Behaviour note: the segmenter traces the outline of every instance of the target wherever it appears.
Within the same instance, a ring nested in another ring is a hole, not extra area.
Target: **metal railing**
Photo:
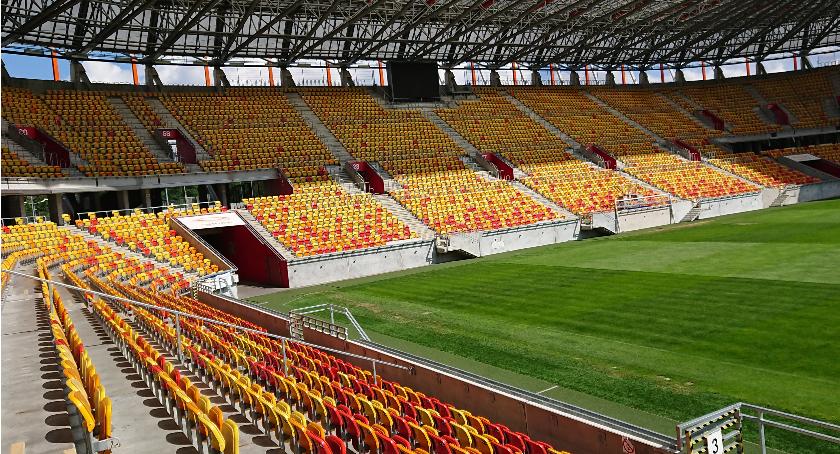
[[[320,304],[317,305],[294,309],[292,309],[289,313],[290,318],[294,316],[305,316],[311,314],[328,311],[330,315],[330,324],[335,325],[335,314],[337,313],[345,316],[353,327],[358,333],[361,339],[366,341],[370,341],[370,339],[364,330],[352,314],[349,308],[342,306],[338,306],[331,304]]]
[[[188,313],[158,305],[143,303],[127,298],[111,295],[105,293],[39,277],[11,270],[0,270],[0,273],[7,273],[12,275],[45,283],[49,286],[58,286],[79,292],[96,296],[107,300],[125,303],[166,313],[175,318],[177,356],[180,361],[184,360],[181,336],[180,319],[183,317],[230,328],[243,332],[257,334],[282,341],[282,352],[285,367],[287,343],[290,342],[311,347],[319,350],[337,354],[352,358],[371,362],[374,380],[377,380],[376,369],[377,364],[403,370],[412,370],[410,367],[374,358],[303,341],[267,332]],[[52,293],[52,287],[48,290]],[[288,370],[283,371],[287,374]]]
[[[766,428],[773,428],[840,445],[840,425],[751,404],[739,402],[683,423],[676,426],[677,438],[677,448],[681,454],[713,453],[712,449],[716,444],[720,453],[734,451],[740,453],[744,452],[743,422],[757,425],[758,434],[758,446],[761,454],[767,454]],[[778,419],[787,420],[783,422]]]

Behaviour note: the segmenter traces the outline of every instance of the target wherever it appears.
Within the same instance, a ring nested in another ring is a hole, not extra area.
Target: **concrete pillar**
[[[131,209],[130,208],[129,191],[125,190],[117,191],[116,195],[117,199],[117,203],[118,209],[123,210]]]
[[[70,60],[70,73],[71,81],[74,85],[76,89],[85,88],[90,86],[91,82],[88,76],[84,67],[80,61],[74,60]]]
[[[611,87],[616,85],[615,76],[611,69],[606,72],[606,85]]]
[[[156,70],[152,64],[148,64],[144,66],[145,74],[145,81],[147,89],[156,91],[160,91],[164,86]]]
[[[292,76],[290,71],[285,66],[280,69],[280,77],[281,87],[287,88],[291,88],[296,86],[295,82]]]
[[[502,85],[498,72],[496,69],[492,69],[490,73],[490,86],[498,87]]]
[[[230,84],[224,72],[221,67],[217,66],[213,68],[213,73],[215,85],[217,89],[220,88],[230,87]]]
[[[718,65],[714,65],[714,79],[717,80],[724,80],[725,76],[723,72],[722,67]]]
[[[198,193],[198,198],[199,202],[207,202],[210,200],[209,193],[207,186],[208,185],[199,185],[198,187],[197,185]]]
[[[756,74],[759,75],[766,75],[767,73],[766,69],[763,64],[762,62],[758,61],[756,63]]]
[[[639,85],[643,86],[647,86],[650,84],[649,79],[647,72],[643,69],[639,71]]]
[[[151,208],[154,206],[152,200],[151,190],[149,189],[142,189],[141,191],[143,203],[143,206],[147,208]]]
[[[531,84],[534,86],[543,86],[542,82],[541,75],[538,69],[533,69],[531,72]]]
[[[444,74],[444,81],[447,91],[450,93],[457,91],[457,85],[455,77],[450,68],[446,68]]]
[[[10,83],[12,78],[7,70],[7,66],[6,68],[5,62],[0,62],[2,67],[2,80],[1,80],[3,84],[7,84]]]
[[[49,194],[47,198],[48,198],[48,202],[49,216],[50,220],[58,224],[62,224],[63,206],[62,194]]]
[[[340,67],[339,71],[341,84],[342,87],[355,87],[355,82],[354,82],[350,73],[346,67]]]
[[[681,68],[677,68],[675,71],[675,82],[678,83],[685,83],[685,77],[684,73]]]
[[[571,71],[570,75],[569,84],[573,86],[579,86],[580,84],[580,78],[579,74],[575,71]]]
[[[227,189],[227,183],[219,183],[214,185],[214,189],[219,200],[223,206],[229,206],[228,200]]]
[[[813,69],[813,66],[809,59],[807,54],[803,53],[801,56],[801,66],[800,64],[801,69]]]

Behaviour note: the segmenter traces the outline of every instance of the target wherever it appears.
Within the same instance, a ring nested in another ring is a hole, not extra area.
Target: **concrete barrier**
[[[296,259],[288,262],[288,269],[289,287],[294,288],[314,285],[368,276],[419,267],[435,263],[435,248],[433,240],[409,240],[379,247],[331,254],[326,254]]]
[[[602,228],[614,233],[626,232],[671,224],[673,221],[670,206],[662,206],[660,207],[648,208],[629,211],[619,212],[617,222],[615,212],[601,212],[592,214],[592,228]]]
[[[760,193],[749,194],[741,196],[717,199],[703,200],[701,203],[701,208],[698,219],[707,219],[715,217],[744,212],[758,210],[763,208],[763,201],[762,194]]]
[[[449,250],[461,250],[475,257],[479,257],[528,248],[570,241],[577,239],[580,229],[580,220],[573,220],[545,222],[506,229],[458,234],[454,234],[449,237]]]

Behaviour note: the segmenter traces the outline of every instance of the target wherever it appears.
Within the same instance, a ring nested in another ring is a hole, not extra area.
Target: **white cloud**
[[[155,68],[162,82],[166,85],[205,85],[204,67],[196,66],[160,65]],[[212,81],[212,68],[211,70],[211,83]]]
[[[86,61],[82,63],[86,71],[89,78],[92,82],[111,83],[118,83],[133,84],[133,76],[130,64],[120,64],[108,62],[92,61]],[[140,74],[140,83],[143,83],[143,78]]]

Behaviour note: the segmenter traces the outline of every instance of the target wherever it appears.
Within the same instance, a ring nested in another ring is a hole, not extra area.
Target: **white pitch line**
[[[559,387],[559,385],[555,385],[555,386],[550,387],[541,391],[534,393],[537,394],[542,394],[549,391]]]

